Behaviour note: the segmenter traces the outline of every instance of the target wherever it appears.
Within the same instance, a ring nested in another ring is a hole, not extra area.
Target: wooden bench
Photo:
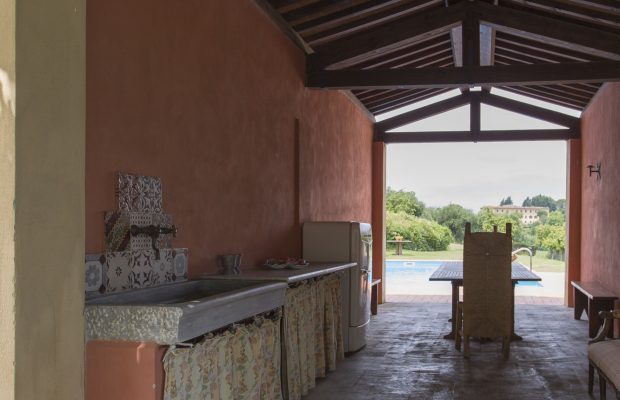
[[[574,319],[579,320],[584,310],[588,316],[589,326],[589,337],[594,338],[603,322],[599,315],[599,311],[608,311],[613,309],[613,303],[618,297],[598,284],[593,282],[571,281],[574,292],[574,300],[575,304],[574,311]],[[613,337],[613,328],[608,331],[608,337]]]
[[[371,281],[371,314],[373,315],[377,315],[378,311],[378,286],[380,282],[381,284],[381,280],[380,278],[376,278]]]

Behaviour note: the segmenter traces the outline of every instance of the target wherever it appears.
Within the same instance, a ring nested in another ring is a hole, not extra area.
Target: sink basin
[[[237,280],[201,279],[99,296],[86,300],[85,315],[87,340],[118,340],[154,342],[168,345],[183,342],[232,323],[275,308],[282,306],[287,287],[287,283],[249,280]]]

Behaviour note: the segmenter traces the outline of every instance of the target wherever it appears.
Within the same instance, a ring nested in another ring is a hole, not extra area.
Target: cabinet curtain
[[[280,318],[275,321],[259,317],[253,323],[242,325],[236,325],[231,329],[215,335],[209,335],[191,348],[178,347],[169,349],[164,358],[165,381],[164,400],[183,400],[204,399],[223,400],[282,400],[280,363],[281,359]]]
[[[341,322],[342,317],[341,306],[341,291],[339,275],[332,274],[322,278],[305,281],[298,286],[287,291],[284,308],[283,333],[284,338],[283,359],[283,378],[285,399],[297,400],[315,386],[316,377],[325,377],[327,371],[333,371],[336,367],[336,362],[344,358],[344,351]]]

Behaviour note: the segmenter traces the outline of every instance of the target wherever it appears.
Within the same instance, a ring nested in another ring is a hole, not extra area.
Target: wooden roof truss
[[[306,85],[312,88],[348,90],[371,115],[381,114],[459,88],[463,95],[391,119],[377,124],[376,137],[389,141],[418,141],[566,139],[579,136],[579,127],[573,120],[524,103],[499,97],[489,93],[493,87],[581,111],[586,107],[603,82],[620,80],[620,1],[613,0],[283,0],[256,0],[307,54]],[[470,132],[433,133],[393,133],[387,127],[409,118],[416,118],[424,112],[445,112],[456,103],[469,104],[472,114]],[[566,129],[522,132],[518,131],[479,131],[481,102],[544,120],[551,118]],[[482,87],[482,92],[470,91],[471,87]]]

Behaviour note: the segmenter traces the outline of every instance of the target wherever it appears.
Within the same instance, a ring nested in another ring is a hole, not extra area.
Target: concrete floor
[[[321,379],[303,400],[354,399],[358,400],[427,399],[498,399],[502,400],[553,399],[590,399],[587,390],[587,321],[574,321],[571,309],[555,305],[516,305],[516,332],[524,337],[524,341],[511,343],[511,358],[507,362],[501,357],[501,343],[472,343],[470,360],[466,360],[454,348],[454,341],[442,339],[442,335],[449,331],[450,305],[445,303],[388,303],[380,306],[378,315],[372,318],[367,347],[347,358],[325,379]],[[598,384],[595,380],[595,398],[598,398]],[[609,390],[608,398],[614,398]]]

